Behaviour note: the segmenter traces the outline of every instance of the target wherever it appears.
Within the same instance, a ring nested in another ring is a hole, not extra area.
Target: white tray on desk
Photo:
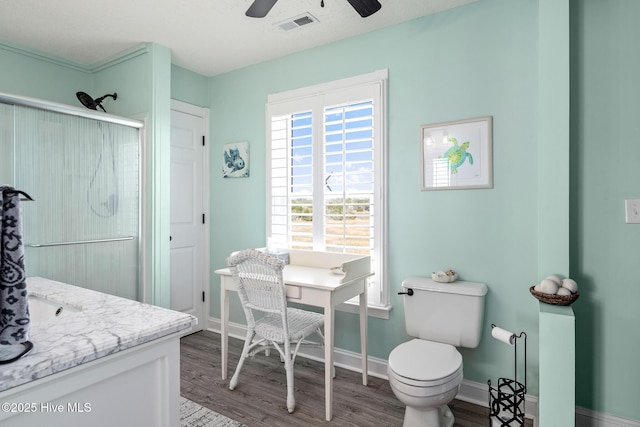
[[[331,252],[296,250],[287,250],[289,257],[289,263],[284,272],[285,278],[292,282],[297,282],[299,274],[298,271],[303,269],[304,282],[318,283],[335,286],[355,280],[372,276],[370,256],[366,255],[346,254]],[[227,267],[214,272],[218,274],[230,275],[230,271]],[[301,269],[296,267],[308,267]],[[257,250],[266,251],[262,248]]]
[[[371,275],[371,265],[370,256],[314,251],[289,250],[289,264],[294,265],[319,268],[329,270],[336,276],[341,277],[340,282],[348,282],[357,278]]]

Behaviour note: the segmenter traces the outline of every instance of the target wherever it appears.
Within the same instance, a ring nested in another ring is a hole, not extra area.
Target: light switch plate
[[[625,223],[640,223],[640,199],[629,199],[625,201]]]

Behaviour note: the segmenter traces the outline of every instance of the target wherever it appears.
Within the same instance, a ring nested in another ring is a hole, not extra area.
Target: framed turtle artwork
[[[462,189],[493,188],[492,167],[492,116],[486,116],[472,119],[424,125],[420,127],[420,140],[422,153],[421,160],[421,190],[439,190]]]

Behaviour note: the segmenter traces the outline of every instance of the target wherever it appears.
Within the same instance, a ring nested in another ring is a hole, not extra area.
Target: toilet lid
[[[399,345],[389,354],[388,366],[398,375],[414,381],[436,381],[448,378],[457,373],[462,369],[462,356],[453,345],[438,343],[419,339],[415,339]]]

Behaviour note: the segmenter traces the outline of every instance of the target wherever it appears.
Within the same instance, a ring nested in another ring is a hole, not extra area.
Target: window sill
[[[367,313],[369,317],[372,317],[389,320],[389,314],[393,307],[392,305],[388,305],[384,306],[368,306]],[[339,311],[357,314],[359,313],[359,304],[355,302],[348,301],[339,305],[335,308]]]

